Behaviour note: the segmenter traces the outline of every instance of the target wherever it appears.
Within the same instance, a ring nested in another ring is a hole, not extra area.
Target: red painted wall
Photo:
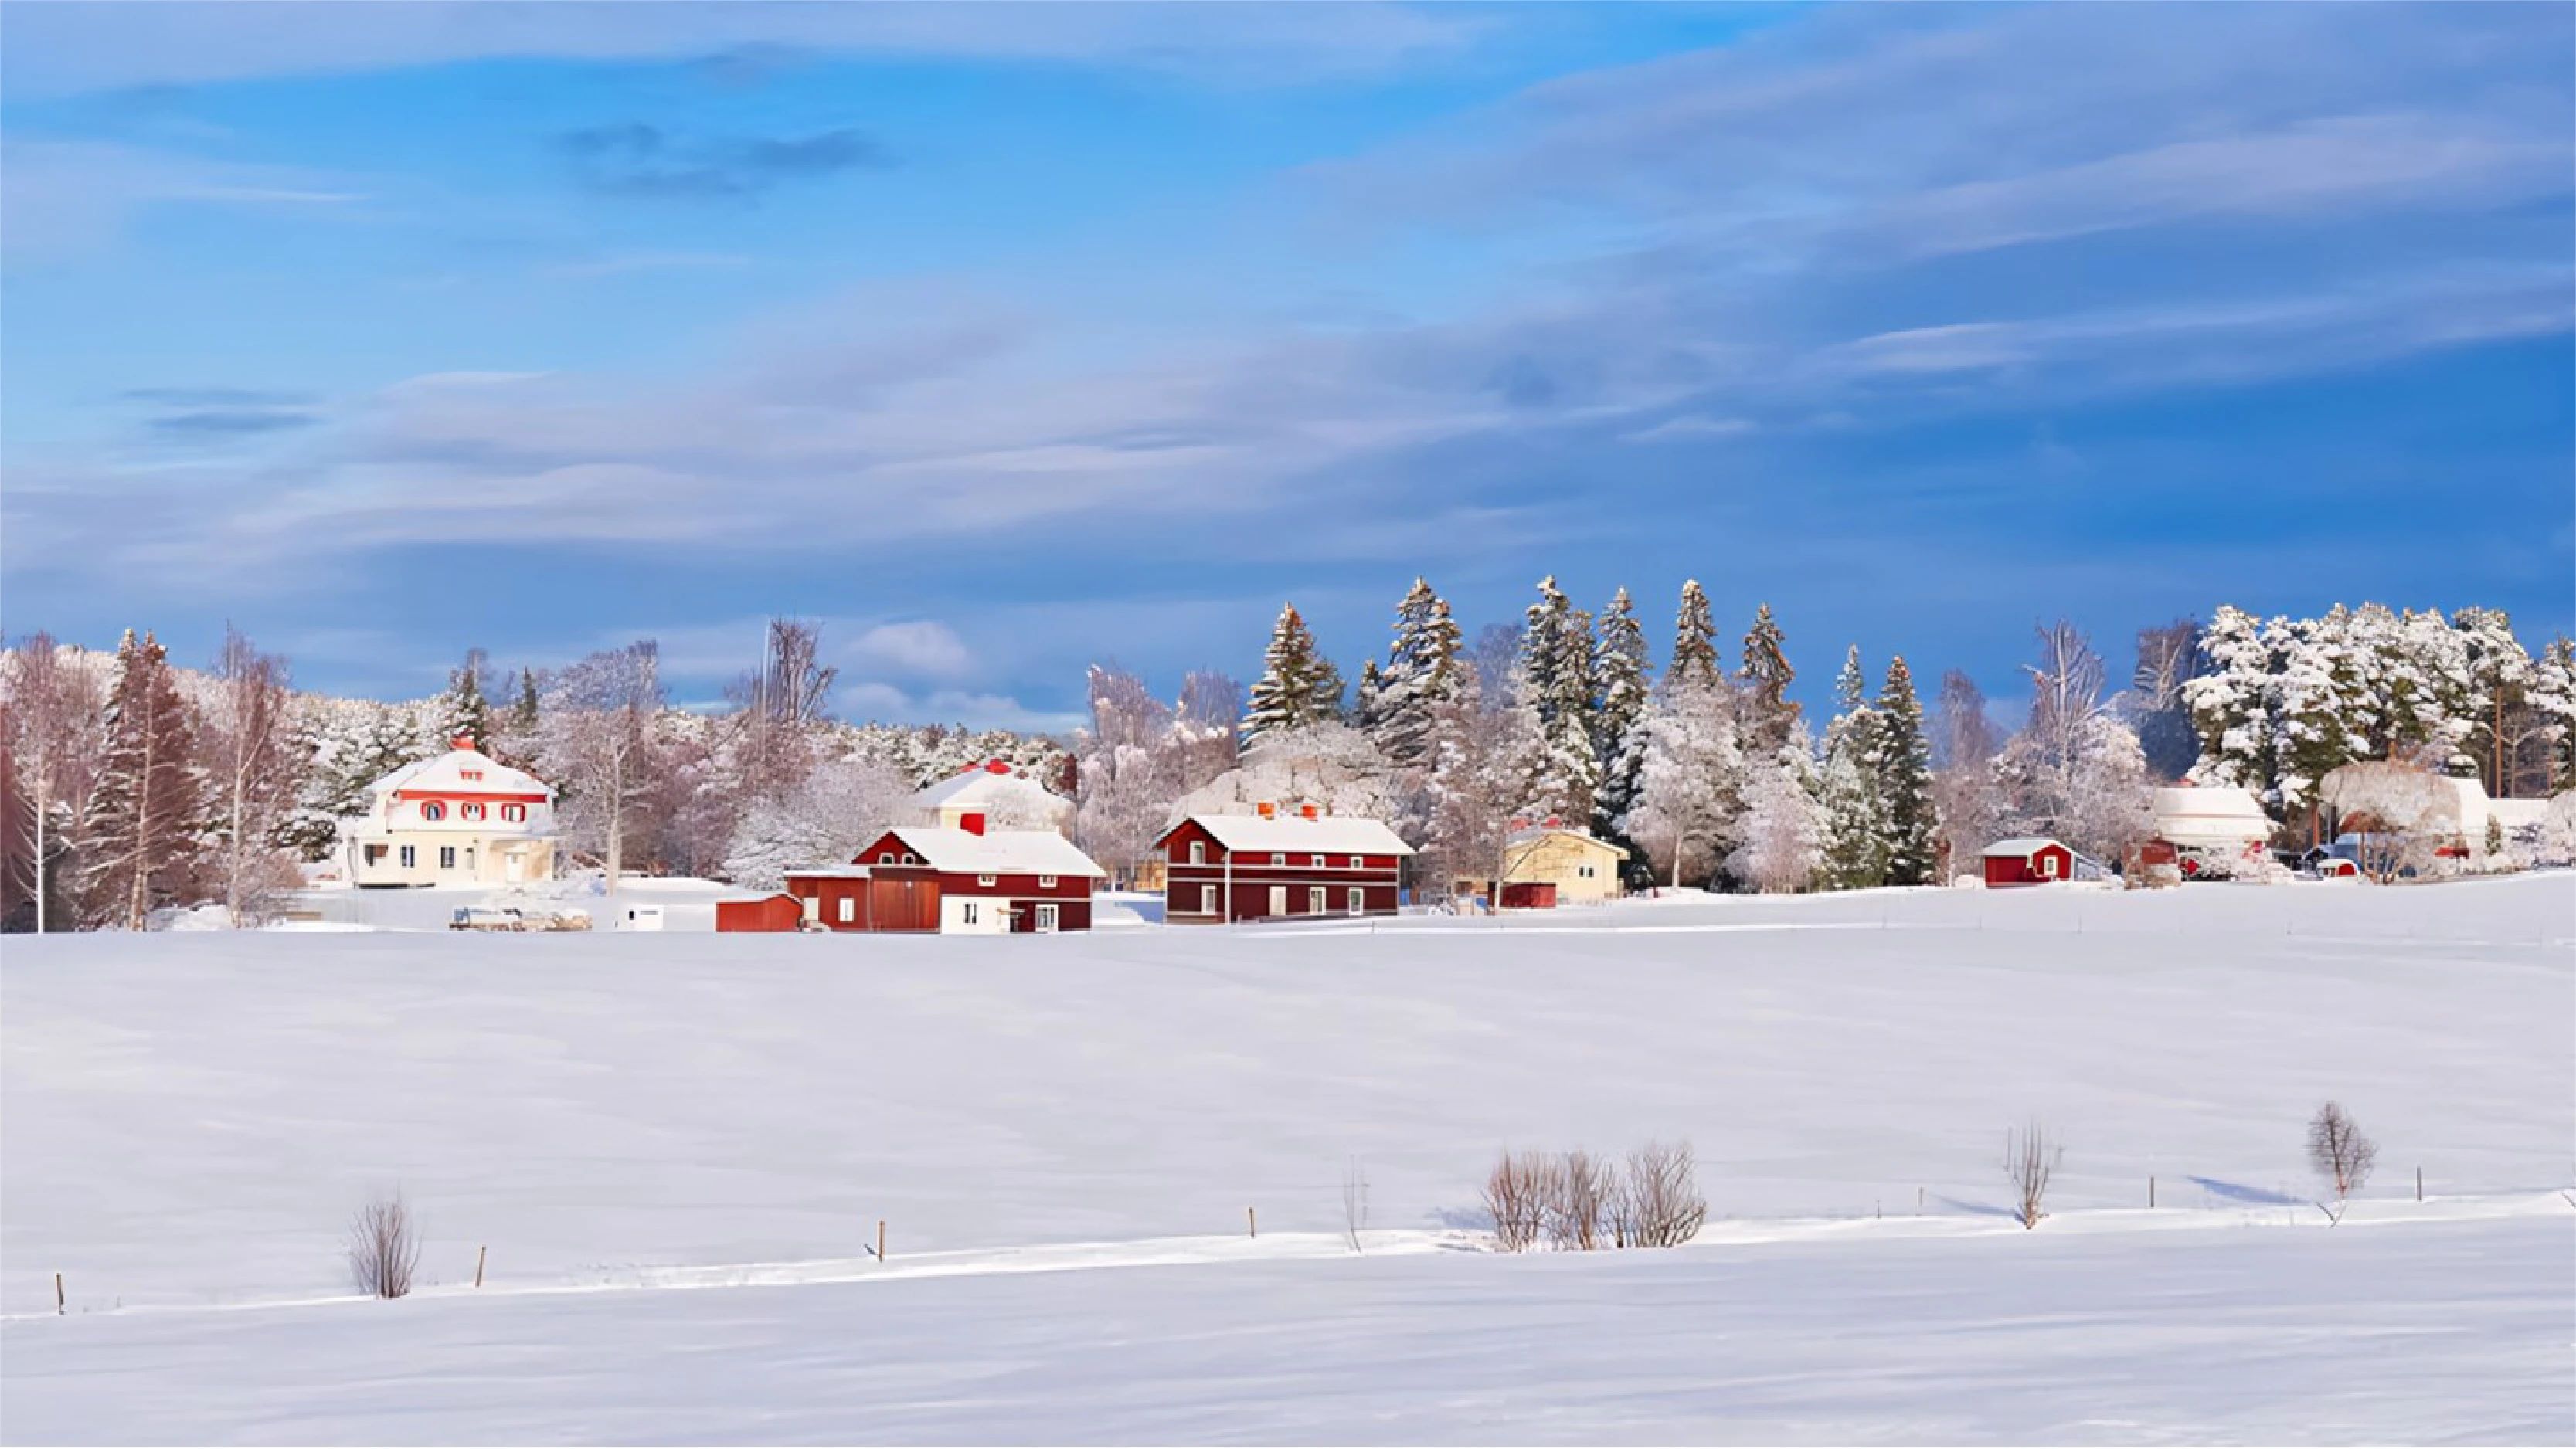
[[[1988,886],[2032,885],[2073,879],[2073,862],[2071,852],[2064,847],[2051,845],[2035,852],[2028,861],[2014,857],[1986,857],[1983,862],[1985,879]],[[2058,872],[2053,876],[2045,874],[2040,862],[2042,858],[2054,858]]]
[[[802,918],[802,903],[792,895],[780,893],[749,900],[727,900],[716,903],[716,929],[720,932],[792,932],[798,929]]]
[[[1316,886],[1326,889],[1324,916],[1348,917],[1347,891],[1355,885],[1363,891],[1362,915],[1394,914],[1398,908],[1401,858],[1393,856],[1362,856],[1359,868],[1350,867],[1348,853],[1326,854],[1324,867],[1313,866],[1311,851],[1285,852],[1287,864],[1271,865],[1272,851],[1246,851],[1234,858],[1230,875],[1233,920],[1314,918],[1309,891]],[[1166,921],[1178,923],[1203,923],[1224,920],[1224,896],[1229,882],[1228,851],[1193,820],[1176,828],[1164,841],[1166,868]],[[1219,914],[1211,917],[1201,910],[1203,886],[1219,891]],[[1273,886],[1286,888],[1285,913],[1274,917],[1270,892]],[[1190,844],[1205,844],[1205,863],[1190,864]]]

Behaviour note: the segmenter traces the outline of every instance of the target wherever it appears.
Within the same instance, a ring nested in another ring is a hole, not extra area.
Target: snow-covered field
[[[0,975],[0,1435],[10,1440],[987,1439],[2546,1439],[2576,1434],[2576,1015],[2576,877],[2433,885],[1907,894],[1650,904],[1480,920],[1028,938],[212,933],[11,941]],[[1476,1185],[1500,1146],[1624,1146],[1688,1136],[1718,1220],[1687,1250],[1514,1258],[1478,1251]],[[399,1183],[426,1225],[425,1291],[393,1304],[342,1299],[341,1225],[371,1190]],[[2337,1097],[2382,1144],[2379,1173],[2342,1227],[2326,1226],[2299,1151],[2306,1116]],[[2000,1217],[2003,1132],[2037,1112],[2068,1144],[2051,1220],[2027,1234]],[[1343,1171],[1355,1158],[1369,1179],[1374,1233],[1361,1257],[1338,1245]],[[885,1219],[890,1261],[862,1256]]]

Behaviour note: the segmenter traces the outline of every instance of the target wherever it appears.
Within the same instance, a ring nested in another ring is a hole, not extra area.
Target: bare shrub
[[[1696,1185],[1695,1154],[1686,1140],[1677,1144],[1649,1143],[1631,1152],[1618,1176],[1613,1213],[1618,1239],[1623,1246],[1670,1247],[1689,1242],[1705,1222],[1708,1204]]]
[[[420,1252],[418,1228],[400,1192],[370,1201],[352,1217],[348,1235],[348,1262],[355,1286],[365,1295],[396,1300],[410,1292]]]
[[[1560,1250],[1589,1251],[1604,1245],[1605,1214],[1613,1191],[1614,1175],[1610,1164],[1578,1148],[1558,1158],[1550,1182],[1553,1192],[1547,1206],[1545,1231],[1550,1245]]]
[[[2308,1149],[2310,1161],[2317,1173],[2332,1185],[2339,1204],[2364,1185],[2375,1163],[2377,1148],[2339,1104],[2330,1100],[2319,1109],[2308,1127]]]
[[[1342,1195],[1347,1240],[1355,1254],[1363,1251],[1362,1236],[1369,1226],[1369,1184],[1363,1164],[1355,1156],[1347,1162],[1342,1185]]]
[[[1547,1226],[1550,1203],[1558,1196],[1554,1181],[1561,1164],[1550,1154],[1505,1151],[1492,1169],[1483,1193],[1484,1203],[1492,1219],[1499,1248],[1510,1253],[1524,1251],[1537,1243]]]
[[[2015,1192],[2015,1217],[2026,1229],[2034,1228],[2044,1215],[2043,1204],[2052,1176],[2062,1160],[2063,1149],[2036,1117],[2022,1127],[2008,1132],[2003,1169]]]

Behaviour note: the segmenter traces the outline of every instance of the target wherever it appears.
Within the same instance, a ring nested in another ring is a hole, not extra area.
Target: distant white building
[[[2258,867],[2267,859],[2267,847],[2273,831],[2272,822],[2249,792],[2237,787],[2182,785],[2155,789],[2152,804],[2154,835],[2176,849],[2177,863],[2185,875],[2233,876]]]
[[[994,759],[964,769],[917,792],[909,801],[916,824],[958,829],[967,815],[981,815],[994,830],[1045,830],[1069,835],[1076,811],[1075,803],[1050,791],[1003,760]]]
[[[459,737],[447,753],[397,769],[371,785],[367,812],[340,821],[340,846],[346,879],[360,887],[508,884],[549,879],[554,873],[556,844],[552,789],[527,773],[495,762]]]

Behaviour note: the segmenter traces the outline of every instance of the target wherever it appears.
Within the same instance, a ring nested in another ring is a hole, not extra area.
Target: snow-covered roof
[[[2157,834],[2176,845],[2251,844],[2270,839],[2272,823],[2251,794],[2241,788],[2222,786],[2176,786],[2158,788],[2153,795],[2153,813]]]
[[[1989,845],[1980,853],[1982,857],[2027,859],[2044,849],[2051,848],[2072,851],[2060,841],[2044,837],[2017,837],[1998,841]]]
[[[402,766],[380,778],[370,789],[378,794],[409,790],[461,795],[482,794],[505,795],[541,794],[551,799],[552,788],[528,773],[498,763],[477,749],[456,747],[441,755]]]
[[[1065,837],[1053,831],[989,831],[979,834],[952,826],[903,826],[889,832],[932,868],[945,872],[1036,874],[1101,878],[1105,873]]]
[[[819,864],[787,867],[781,875],[788,878],[852,878],[863,879],[869,876],[870,868],[862,865],[840,864]]]
[[[1551,836],[1564,836],[1613,849],[1618,848],[1579,827],[1561,824],[1528,826],[1517,830],[1509,835],[1507,843],[1515,845],[1530,843]]]
[[[912,798],[914,804],[923,807],[989,805],[1015,803],[1070,807],[1071,803],[997,760],[956,773],[919,791]]]
[[[1191,816],[1170,828],[1176,830],[1193,821],[1227,850],[1305,851],[1330,853],[1411,856],[1416,852],[1382,822],[1373,819],[1324,815],[1313,820],[1291,812],[1273,816],[1204,814]]]

